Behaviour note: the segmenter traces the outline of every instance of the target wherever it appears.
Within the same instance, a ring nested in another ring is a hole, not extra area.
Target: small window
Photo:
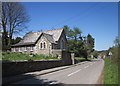
[[[13,49],[12,47],[13,52],[16,52],[14,47]]]
[[[21,52],[23,49],[23,47],[21,47],[20,50]]]
[[[46,43],[44,41],[44,48],[46,48]]]
[[[27,51],[27,47],[25,45],[24,50],[25,51]]]
[[[20,46],[18,49],[19,53],[21,50]]]
[[[18,52],[19,50],[19,48],[15,48],[15,51]]]
[[[40,49],[42,49],[42,43],[40,43]]]
[[[33,46],[31,46],[30,49],[30,51],[33,51]]]
[[[17,48],[15,48],[16,53],[17,52]]]

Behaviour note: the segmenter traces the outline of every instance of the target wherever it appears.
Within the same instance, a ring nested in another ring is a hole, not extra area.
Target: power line
[[[96,7],[99,3],[95,3],[95,4],[82,11],[82,12],[71,17],[67,19],[66,19],[63,21],[51,27],[54,27],[58,25],[63,24],[65,22],[67,22],[71,20],[76,18],[76,17],[81,15],[87,12]],[[86,10],[87,10],[87,11],[86,12]]]
[[[102,8],[105,7],[103,8],[108,7],[106,5],[100,8]],[[79,21],[79,19],[75,20],[77,21],[72,21],[74,22]],[[67,23],[69,24],[73,23],[71,22],[72,23]],[[95,8],[95,7],[94,6],[94,8]],[[89,11],[90,11],[90,10],[89,9]],[[88,12],[88,11],[87,10],[87,12]]]

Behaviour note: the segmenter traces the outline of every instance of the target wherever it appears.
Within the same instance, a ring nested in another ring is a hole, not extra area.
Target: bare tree
[[[24,30],[26,26],[24,25],[29,21],[29,17],[26,12],[25,9],[20,2],[2,2],[2,17],[1,21],[2,21],[1,23],[3,31],[3,39],[4,37],[3,42],[4,45],[9,47],[10,49],[11,44],[11,40],[13,36],[14,33],[19,33],[19,32]]]

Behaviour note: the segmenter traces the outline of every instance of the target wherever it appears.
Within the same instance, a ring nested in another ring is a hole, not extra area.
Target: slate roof
[[[30,45],[34,45],[36,43],[32,42],[30,42],[24,43],[20,42],[11,46],[19,46]]]
[[[56,43],[53,38],[53,35],[48,34],[44,33],[43,34],[47,39],[50,43]]]
[[[11,46],[18,46],[31,45],[35,44],[38,39],[42,34],[47,38],[49,42],[53,43],[57,43],[55,42],[58,41],[62,33],[63,29],[63,28],[60,29],[50,30],[39,32],[30,32],[26,34],[23,38],[23,40],[22,40],[18,43],[14,45]]]
[[[44,31],[44,33],[48,34],[53,35],[53,39],[56,41],[58,41],[62,33],[63,29],[63,28],[59,29]]]

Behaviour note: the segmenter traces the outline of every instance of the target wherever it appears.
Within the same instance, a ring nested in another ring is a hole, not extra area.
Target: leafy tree
[[[94,49],[94,39],[89,33],[87,36],[86,43],[87,51],[90,56],[90,53],[94,51],[93,47]]]
[[[117,36],[114,41],[115,46],[111,47],[108,49],[108,53],[111,52],[112,52],[112,62],[116,62],[120,61],[120,56],[117,54],[119,54],[120,46],[120,40],[118,36]]]
[[[79,31],[81,30],[77,27],[74,27],[73,30],[73,36],[75,41],[79,40],[79,39],[81,36],[82,31]]]
[[[26,12],[24,7],[22,6],[20,2],[2,2],[2,16],[0,24],[2,25],[3,33],[3,43],[4,45],[2,46],[8,46],[10,50],[11,43],[12,37],[13,39],[13,34],[18,33],[21,31],[22,31],[26,28],[25,24],[29,21],[29,18]],[[7,50],[6,48],[5,50]]]
[[[119,61],[120,63],[120,58],[119,54],[120,48],[120,40],[119,36],[117,36],[114,41],[115,46],[113,48],[112,53],[113,51],[113,56],[115,61]]]
[[[117,36],[114,41],[115,46],[118,46],[116,47],[120,46],[120,40],[118,36]]]
[[[64,28],[66,35],[68,39],[69,41],[69,39],[72,40],[79,40],[80,36],[81,38],[81,33],[82,33],[78,27],[73,27],[75,28],[71,29],[66,25],[62,28]]]
[[[66,36],[68,37],[69,36],[69,32],[70,28],[66,25],[64,25],[64,28],[63,26]]]
[[[21,41],[23,39],[20,37],[16,37],[16,38],[11,40],[11,44],[15,44]]]
[[[82,34],[82,31],[77,27],[73,27],[75,28],[71,29],[66,25],[63,27],[65,31],[67,37],[68,43],[67,47],[69,52],[71,52],[75,53],[75,56],[83,57],[87,59],[88,55],[95,49],[93,49],[94,47],[94,38],[92,38],[92,37],[89,33],[87,37],[85,36],[80,35]]]
[[[86,46],[85,45],[83,41],[81,40],[79,40],[77,48],[78,52],[77,52],[79,57],[83,57],[87,60],[88,55]]]
[[[77,27],[75,27],[72,29],[71,29],[66,25],[65,24],[64,29],[68,40],[68,44],[67,47],[69,51],[75,53],[75,56],[81,56],[87,58],[87,55],[85,47],[82,39],[83,39],[81,35],[82,31]]]
[[[96,59],[98,56],[98,51],[93,51],[92,54]]]

